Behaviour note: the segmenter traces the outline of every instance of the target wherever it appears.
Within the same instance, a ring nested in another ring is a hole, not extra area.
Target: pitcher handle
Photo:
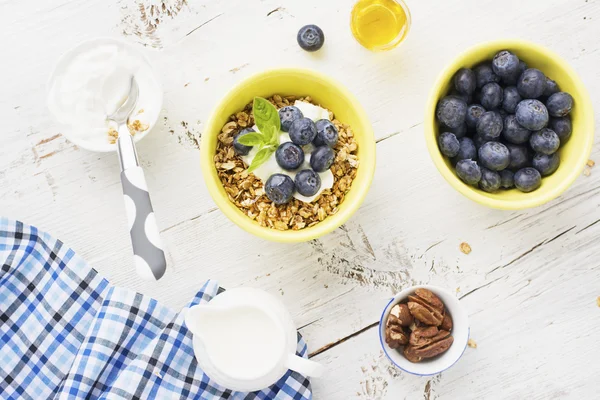
[[[325,369],[323,365],[317,362],[306,359],[297,355],[293,354],[288,357],[286,365],[288,368],[305,376],[316,377],[320,377],[323,373]]]

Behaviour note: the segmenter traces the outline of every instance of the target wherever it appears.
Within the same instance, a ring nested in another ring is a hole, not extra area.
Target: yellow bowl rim
[[[372,182],[375,170],[375,162],[376,144],[372,127],[367,114],[356,98],[344,85],[324,74],[310,69],[290,67],[283,67],[264,70],[248,77],[234,85],[212,110],[201,139],[200,162],[204,181],[213,200],[222,212],[234,223],[247,232],[266,240],[287,243],[305,242],[322,236],[333,231],[346,222],[358,209],[366,197]],[[350,199],[346,198],[336,214],[329,216],[324,220],[312,227],[294,231],[290,230],[284,231],[262,227],[241,212],[224,194],[223,187],[217,175],[213,160],[214,149],[208,149],[209,132],[220,132],[221,128],[217,123],[219,112],[231,99],[243,94],[246,86],[256,80],[260,80],[274,74],[305,74],[324,82],[329,86],[334,86],[351,103],[358,120],[363,121],[361,135],[365,135],[365,143],[360,148],[360,157],[359,173],[364,174],[363,183],[360,187],[354,184],[351,190],[359,192]]]
[[[467,49],[453,59],[453,61],[442,70],[430,92],[426,108],[424,131],[427,145],[430,155],[437,169],[448,183],[464,196],[478,203],[494,208],[506,210],[519,210],[538,206],[546,203],[561,195],[579,176],[589,158],[593,146],[594,131],[586,134],[583,150],[580,154],[577,168],[573,168],[565,178],[550,191],[543,195],[535,195],[534,191],[528,199],[517,201],[508,201],[486,197],[460,180],[447,166],[438,151],[437,138],[435,134],[435,119],[430,116],[435,115],[438,99],[438,94],[453,74],[460,68],[467,55],[491,48],[521,49],[534,48],[539,52],[544,54],[555,63],[560,64],[562,68],[568,72],[573,80],[578,93],[584,100],[583,104],[578,104],[582,120],[587,119],[587,123],[580,124],[594,127],[594,118],[590,97],[583,83],[575,71],[561,56],[545,47],[529,41],[517,39],[501,39],[477,44]]]

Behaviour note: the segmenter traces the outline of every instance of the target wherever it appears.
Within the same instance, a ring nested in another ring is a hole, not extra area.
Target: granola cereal
[[[137,119],[131,122],[128,122],[127,126],[132,136],[134,136],[136,133],[145,131],[149,129],[149,125],[141,122],[139,119]],[[109,143],[115,144],[118,138],[118,131],[113,127],[109,127],[107,134]],[[140,109],[137,114],[140,114],[144,112],[144,109]]]
[[[230,201],[250,218],[258,222],[261,226],[279,230],[298,230],[316,225],[328,217],[337,213],[356,176],[359,165],[359,160],[357,155],[358,145],[354,137],[351,127],[336,120],[330,110],[329,115],[339,134],[339,140],[335,147],[336,158],[331,168],[334,178],[334,186],[330,189],[325,189],[317,199],[310,203],[306,203],[294,198],[288,204],[276,205],[267,198],[263,186],[263,182],[252,173],[248,173],[247,168],[241,158],[235,154],[233,147],[233,138],[240,130],[254,125],[251,102],[244,109],[231,116],[218,135],[218,141],[214,161],[218,174]],[[310,97],[283,96],[277,94],[267,99],[277,108],[293,105],[295,100],[305,101],[317,105]]]

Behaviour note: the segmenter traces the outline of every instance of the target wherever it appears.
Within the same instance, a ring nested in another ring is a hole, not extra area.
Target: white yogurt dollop
[[[288,171],[281,168],[276,161],[274,152],[269,159],[253,171],[253,174],[259,178],[264,184],[271,175],[278,173],[287,175],[294,179],[299,172],[305,169],[311,169],[310,162],[311,153],[315,149],[311,143],[305,146],[302,146],[305,154],[305,161],[296,171]],[[321,119],[325,119],[330,120],[328,111],[322,107],[316,106],[310,103],[297,100],[294,105],[303,113],[304,117],[312,119],[314,121]],[[318,198],[325,189],[332,189],[334,182],[334,176],[330,169],[318,174],[321,180],[321,186],[318,192],[314,196],[306,197],[295,191],[293,197],[303,202],[309,203]],[[259,150],[257,146],[251,149],[248,155],[241,157],[245,164],[249,166]],[[279,136],[280,144],[291,141],[288,133],[281,131]],[[257,127],[253,126],[254,131],[259,131]]]
[[[66,55],[55,71],[49,85],[48,96],[48,107],[59,123],[67,127],[66,137],[86,148],[109,145],[108,131],[112,124],[107,120],[107,116],[115,112],[125,100],[129,92],[131,77],[134,75],[140,91],[138,102],[133,114],[136,119],[145,124],[152,124],[159,113],[162,101],[162,94],[159,85],[144,58],[121,43],[108,41],[96,44],[82,45],[76,48]],[[143,108],[143,113],[136,115]]]

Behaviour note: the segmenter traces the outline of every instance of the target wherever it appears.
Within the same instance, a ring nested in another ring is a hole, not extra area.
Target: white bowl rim
[[[387,304],[384,308],[379,321],[379,334],[380,344],[387,358],[396,367],[405,372],[418,376],[433,376],[445,371],[455,365],[460,359],[464,353],[468,344],[468,340],[470,337],[470,326],[467,327],[467,339],[462,350],[451,364],[438,371],[424,374],[411,371],[397,364],[389,354],[388,349],[384,341],[382,332],[385,330],[385,325],[384,320],[386,313],[390,308],[401,300],[407,297],[409,293],[417,289],[422,288],[428,289],[434,293],[442,292],[449,296],[454,296],[448,290],[432,285],[415,285],[402,290],[395,295]],[[468,314],[465,309],[465,314],[467,325],[468,323]],[[460,304],[459,299],[457,299],[458,303]]]

